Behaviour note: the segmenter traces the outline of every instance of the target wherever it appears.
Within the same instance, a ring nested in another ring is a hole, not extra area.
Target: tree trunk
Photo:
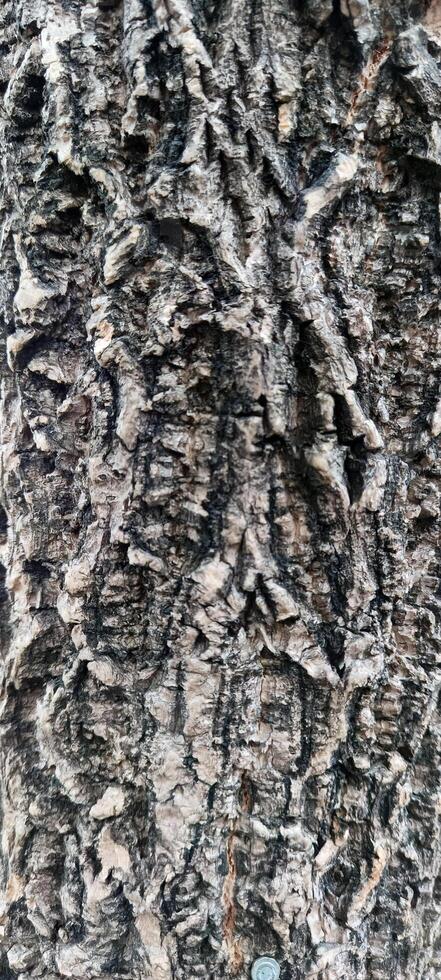
[[[435,980],[441,976],[441,714],[438,580],[441,403],[440,391],[441,4],[401,0],[189,0],[3,0],[0,14],[1,74],[2,552],[1,818],[3,883],[0,977],[105,980],[247,980],[256,957],[272,956],[283,980]],[[272,963],[256,977],[277,978]]]

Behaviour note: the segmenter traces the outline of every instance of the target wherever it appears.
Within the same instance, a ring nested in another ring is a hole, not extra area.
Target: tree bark
[[[80,978],[88,980],[246,980],[256,957],[270,955],[281,967],[281,980],[435,980],[441,976],[441,734],[439,612],[440,358],[441,4],[388,0],[3,0],[0,16],[1,276],[2,621],[1,756],[2,883],[0,975],[5,980]]]

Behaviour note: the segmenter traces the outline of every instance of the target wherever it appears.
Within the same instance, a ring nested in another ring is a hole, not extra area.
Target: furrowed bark
[[[440,367],[441,3],[381,0],[4,0],[0,13],[1,278],[1,750],[2,884],[0,974],[5,979],[153,980],[246,979],[256,956],[271,955],[281,965],[281,980],[435,980],[441,976],[441,754],[439,600]]]

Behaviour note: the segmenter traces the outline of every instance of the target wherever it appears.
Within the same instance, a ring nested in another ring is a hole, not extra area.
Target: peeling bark
[[[440,372],[441,4],[387,0],[4,0],[0,13],[1,169],[0,255],[2,508],[0,514],[2,883],[0,973],[5,980],[84,978],[88,980],[245,980],[259,955],[277,959],[283,980],[435,980],[441,976],[441,730],[438,556],[441,410]]]

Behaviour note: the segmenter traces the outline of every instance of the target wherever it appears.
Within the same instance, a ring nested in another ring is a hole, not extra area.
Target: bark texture
[[[2,979],[169,980],[248,978],[256,956],[275,956],[284,980],[439,980],[441,973],[441,734],[438,557],[441,411],[440,374],[441,3],[386,0],[3,0],[0,13],[1,278],[2,616],[1,760],[2,884],[0,975]]]

